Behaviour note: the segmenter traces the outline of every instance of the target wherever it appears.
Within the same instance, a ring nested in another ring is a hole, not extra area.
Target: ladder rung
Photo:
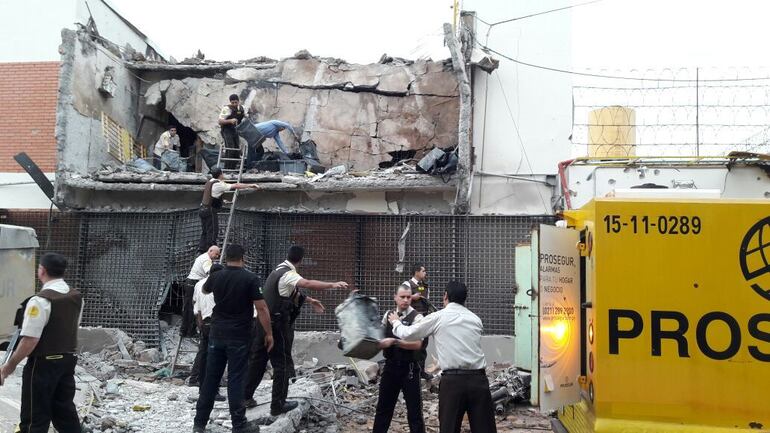
[[[223,157],[219,159],[221,160],[219,161],[239,161],[242,159],[240,158],[229,158]]]
[[[224,150],[229,150],[236,151],[240,151],[241,149],[240,147],[236,148],[225,147],[221,149]]]

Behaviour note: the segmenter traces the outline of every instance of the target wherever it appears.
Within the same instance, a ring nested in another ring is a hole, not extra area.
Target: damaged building
[[[346,172],[322,178],[306,178],[304,164],[282,172],[247,171],[242,181],[263,183],[260,193],[244,195],[238,207],[254,210],[320,212],[366,212],[382,214],[422,213],[449,214],[452,210],[456,181],[416,173],[414,163],[434,148],[453,150],[458,146],[459,86],[450,61],[407,61],[385,57],[381,63],[354,66],[338,59],[316,58],[304,53],[279,61],[258,58],[259,62],[229,63],[191,62],[187,64],[123,61],[111,54],[86,32],[64,32],[59,108],[57,201],[70,208],[163,210],[195,207],[199,201],[207,167],[195,154],[217,154],[222,138],[217,119],[230,94],[239,95],[252,123],[278,119],[295,126],[296,137],[286,131],[282,137],[289,151],[299,152],[298,140],[313,140],[320,164],[327,168],[342,166]],[[189,157],[190,173],[136,169],[132,163],[137,157],[150,160],[157,137],[170,125],[177,127],[183,157]],[[264,142],[267,153],[278,150],[272,140]],[[402,161],[412,162],[411,168],[398,164]]]
[[[70,280],[85,293],[84,324],[119,328],[151,346],[162,345],[157,314],[181,309],[180,289],[196,253],[201,228],[197,212],[210,161],[196,155],[217,154],[222,141],[216,117],[232,93],[240,96],[250,123],[278,119],[293,125],[297,136],[285,132],[280,136],[295,159],[272,170],[251,169],[242,174],[242,183],[259,183],[260,189],[239,196],[228,241],[246,245],[248,266],[263,277],[282,259],[289,245],[303,244],[307,252],[302,271],[316,279],[345,280],[364,293],[387,300],[393,287],[405,279],[413,262],[422,261],[431,272],[431,286],[439,290],[451,279],[463,279],[478,292],[469,305],[481,314],[488,334],[508,336],[513,333],[513,304],[498,300],[512,298],[516,286],[512,264],[515,244],[529,240],[531,225],[551,220],[551,211],[532,214],[474,215],[469,206],[471,126],[470,80],[461,44],[449,26],[445,29],[449,49],[445,60],[407,60],[383,55],[378,63],[361,65],[301,52],[280,61],[261,57],[239,62],[213,62],[200,57],[179,62],[146,56],[98,34],[93,25],[61,31],[59,89],[56,123],[56,179],[52,201],[59,210],[44,212],[9,210],[2,215],[2,222],[35,227],[41,239],[41,251],[58,250],[72,259]],[[177,171],[152,169],[153,145],[171,124],[180,136],[180,157],[187,158],[185,169]],[[434,150],[457,157],[457,170],[438,174],[418,169],[418,163]],[[298,330],[337,330],[332,311],[300,318]],[[304,165],[299,144],[311,141],[321,170]],[[327,305],[337,305],[346,297],[344,293],[324,293],[320,299]],[[265,154],[278,153],[274,140],[265,140]],[[227,226],[227,214],[220,214],[220,242]],[[551,187],[543,180],[537,184],[550,191]]]

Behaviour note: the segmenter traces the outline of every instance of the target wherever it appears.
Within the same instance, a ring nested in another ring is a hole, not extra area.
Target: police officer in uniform
[[[420,263],[415,263],[412,267],[412,278],[403,282],[401,286],[411,289],[411,306],[422,315],[427,315],[436,310],[428,300],[429,296],[429,290],[425,281],[427,274],[424,264]],[[431,380],[433,376],[425,371],[425,364],[427,357],[428,338],[425,338],[419,354],[420,356],[421,377],[427,380]]]
[[[289,248],[286,260],[279,265],[268,277],[264,285],[263,293],[269,309],[274,338],[274,347],[269,353],[261,342],[262,334],[257,327],[257,336],[254,340],[249,361],[249,371],[245,397],[247,407],[257,406],[253,396],[265,372],[268,358],[273,368],[273,381],[271,407],[271,415],[275,416],[290,411],[298,406],[297,402],[286,400],[288,392],[289,380],[292,375],[293,365],[291,354],[294,337],[292,317],[302,302],[309,302],[317,312],[323,310],[323,305],[318,301],[301,293],[300,288],[315,290],[347,289],[347,282],[328,282],[304,279],[296,272],[296,266],[300,264],[304,256],[304,249],[300,246],[293,246]]]
[[[424,433],[425,429],[422,412],[422,407],[420,381],[420,351],[422,347],[422,341],[406,342],[395,337],[392,327],[388,320],[389,311],[383,316],[383,324],[385,328],[385,338],[380,343],[386,361],[380,381],[378,400],[372,433],[386,433],[390,426],[395,406],[398,399],[399,392],[403,392],[405,402],[410,433]],[[419,312],[410,306],[412,293],[410,289],[401,285],[396,290],[394,298],[397,308],[396,313],[404,325],[409,326],[420,321],[424,317]]]
[[[0,384],[12,373],[23,359],[28,358],[22,374],[22,390],[19,431],[23,433],[47,433],[51,422],[59,433],[80,433],[81,427],[73,400],[76,392],[74,373],[76,363],[77,333],[82,310],[82,296],[77,290],[70,288],[62,278],[67,266],[67,259],[59,253],[46,253],[41,257],[37,272],[38,277],[43,284],[41,291],[23,303],[23,316],[17,312],[17,327],[21,321],[21,340],[8,362],[0,368]]]
[[[224,175],[221,169],[215,166],[210,171],[212,178],[208,180],[205,186],[199,212],[202,230],[198,250],[199,255],[207,252],[211,246],[216,246],[219,229],[217,213],[223,204],[222,195],[228,191],[249,188],[258,188],[258,185],[254,184],[228,183],[224,181]]]
[[[224,106],[219,115],[218,122],[221,128],[221,134],[224,141],[223,145],[226,149],[223,155],[226,158],[235,160],[229,161],[225,161],[225,168],[230,169],[234,169],[237,165],[237,160],[240,156],[240,150],[239,139],[236,127],[243,119],[245,115],[244,109],[240,104],[239,96],[235,94],[229,95],[229,104]]]

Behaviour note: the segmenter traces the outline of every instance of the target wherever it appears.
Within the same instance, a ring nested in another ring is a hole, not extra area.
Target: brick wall
[[[24,151],[37,163],[43,172],[54,172],[56,165],[56,153],[55,132],[58,86],[59,62],[24,62],[22,63],[0,63],[0,172],[23,172],[22,168],[13,160],[13,156],[19,152]]]

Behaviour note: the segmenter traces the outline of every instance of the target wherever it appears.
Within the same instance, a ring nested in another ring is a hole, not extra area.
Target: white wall
[[[50,201],[27,173],[0,173],[0,209],[47,209],[50,205]],[[46,173],[47,178],[53,183],[55,177],[53,173]]]
[[[88,4],[100,35],[122,47],[128,42],[134,49],[140,53],[145,54],[148,44],[144,36],[137,34],[135,30],[119,17],[115,13],[115,11],[120,12],[113,4],[106,0],[90,0]],[[89,11],[84,0],[76,0],[77,4],[75,15],[77,21],[84,24],[88,22],[89,16]]]
[[[74,27],[75,17],[75,6],[76,0],[2,0],[0,4],[0,62],[26,62],[59,61],[58,47],[61,42],[60,32],[63,27]]]
[[[518,65],[497,55],[493,54],[500,62],[500,67],[490,75],[478,69],[473,72],[474,111],[473,140],[476,161],[471,203],[473,213],[501,213],[510,214],[551,213],[542,203],[550,203],[549,189],[526,182],[517,182],[479,173],[525,176],[556,174],[558,161],[570,159],[571,147],[569,140],[572,126],[571,110],[572,84],[570,76]],[[488,34],[488,24],[476,21],[476,35],[480,43],[513,58],[532,63],[567,69],[571,67],[571,11],[563,11],[493,26]],[[490,23],[565,6],[564,0],[465,0],[461,6],[467,11],[475,11],[478,18]]]

